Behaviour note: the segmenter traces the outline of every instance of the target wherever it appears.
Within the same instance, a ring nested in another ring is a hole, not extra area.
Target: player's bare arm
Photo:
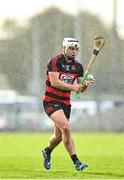
[[[78,92],[82,92],[84,87],[84,85],[78,84],[73,85],[69,84],[68,84],[64,82],[59,79],[59,73],[57,72],[49,72],[50,81],[52,86],[58,89],[62,90],[73,91]]]

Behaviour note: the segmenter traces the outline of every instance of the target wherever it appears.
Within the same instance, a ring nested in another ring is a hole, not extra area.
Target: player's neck
[[[66,57],[65,54],[63,54],[67,63],[71,63],[73,60]]]

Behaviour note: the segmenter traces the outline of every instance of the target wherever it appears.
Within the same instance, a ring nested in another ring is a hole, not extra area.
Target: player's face
[[[70,47],[66,49],[65,50],[65,54],[67,57],[68,58],[73,60],[73,58],[74,60],[76,56],[77,56],[79,48],[75,47]]]

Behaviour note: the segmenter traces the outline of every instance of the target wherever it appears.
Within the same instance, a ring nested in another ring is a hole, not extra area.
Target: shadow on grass
[[[56,179],[54,178],[59,179],[63,178],[65,179],[69,177],[71,179],[76,179],[74,178],[81,179],[84,174],[86,178],[88,175],[90,179],[90,176],[92,179],[95,175],[96,176],[100,178],[101,176],[105,178],[109,176],[109,177],[118,178],[124,178],[124,174],[120,174],[108,172],[103,172],[105,173],[101,172],[102,173],[98,172],[88,172],[84,170],[85,171],[81,171],[73,173],[72,171],[58,170],[21,170],[17,169],[11,170],[7,169],[9,170],[0,170],[1,173],[0,174],[3,172],[8,175],[6,176],[9,177],[12,175],[10,173],[10,175],[6,172],[15,172],[15,177],[17,178],[19,175],[20,173],[20,176],[24,176],[24,178],[22,177],[20,178],[24,179],[26,176],[28,179],[31,174],[31,177],[39,178],[52,179]],[[51,176],[50,178],[47,176]],[[82,173],[82,177],[81,175]]]
[[[97,172],[85,172],[85,174],[93,175],[102,176],[110,176],[110,177],[114,176],[115,177],[120,178],[124,177],[124,174],[120,174],[108,172],[103,173]]]

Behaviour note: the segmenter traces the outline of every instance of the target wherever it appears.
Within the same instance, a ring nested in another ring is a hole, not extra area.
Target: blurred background
[[[92,68],[91,73],[93,73],[96,80],[95,84],[88,89],[81,97],[78,101],[75,98],[75,93],[72,93],[72,112],[70,121],[73,129],[84,131],[90,130],[105,131],[124,131],[124,56],[124,20],[123,22],[124,13],[123,9],[124,5],[124,0],[106,0],[102,1],[96,0],[44,0],[0,0],[0,131],[43,131],[52,129],[53,125],[51,121],[44,112],[42,104],[42,97],[44,93],[45,85],[46,64],[51,57],[61,52],[61,45],[64,37],[72,37],[77,38],[80,42],[81,46],[78,58],[85,68],[86,67],[92,52],[93,42],[94,35],[98,33],[103,34],[107,42],[99,54]]]

